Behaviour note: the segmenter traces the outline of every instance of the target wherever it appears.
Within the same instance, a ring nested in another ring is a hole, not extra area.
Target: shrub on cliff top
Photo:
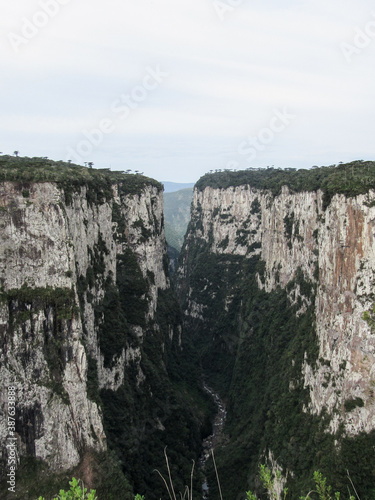
[[[233,172],[227,170],[205,175],[199,179],[196,185],[196,189],[203,190],[207,187],[227,189],[225,188],[248,185],[256,189],[272,191],[273,196],[280,194],[282,186],[287,186],[293,192],[313,191],[322,190],[324,194],[324,207],[328,206],[332,197],[338,193],[344,194],[351,197],[366,193],[371,189],[375,189],[375,161],[367,161],[357,160],[350,163],[304,169],[287,169],[275,168],[242,170]],[[375,201],[369,200],[370,205]]]
[[[89,168],[62,161],[56,161],[36,157],[32,158],[3,155],[0,159],[0,181],[11,181],[20,183],[23,193],[30,190],[29,186],[24,184],[36,182],[53,182],[64,189],[66,202],[71,203],[73,193],[79,191],[84,185],[87,189],[86,197],[89,203],[102,203],[113,198],[112,184],[120,184],[120,194],[124,195],[141,193],[145,186],[150,185],[162,191],[164,186],[157,181],[139,174],[130,174],[119,171],[112,171],[108,168],[102,169]]]

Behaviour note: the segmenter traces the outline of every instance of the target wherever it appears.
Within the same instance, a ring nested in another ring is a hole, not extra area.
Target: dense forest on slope
[[[270,293],[258,289],[257,276],[262,279],[262,261],[254,257],[236,266],[243,279],[236,278],[237,300],[243,302],[223,321],[223,314],[216,324],[214,343],[217,347],[204,362],[207,371],[227,398],[228,414],[225,429],[227,440],[224,445],[216,451],[217,466],[220,471],[222,489],[225,498],[239,498],[243,490],[249,487],[256,490],[260,496],[262,490],[257,482],[257,473],[260,463],[269,461],[269,457],[264,455],[265,450],[272,450],[274,458],[284,471],[290,471],[286,485],[289,499],[295,499],[313,488],[313,471],[320,470],[335,490],[347,498],[347,488],[351,486],[347,474],[348,470],[361,498],[375,499],[375,473],[372,460],[375,443],[375,431],[369,434],[363,433],[355,437],[348,437],[341,426],[335,435],[329,432],[329,424],[334,416],[326,412],[315,416],[304,410],[309,403],[310,397],[301,375],[303,365],[306,361],[314,367],[319,353],[315,327],[314,297],[316,287],[305,280],[301,272],[285,291],[280,288]],[[287,296],[296,284],[306,290],[313,304],[301,315],[296,315],[300,303],[291,307]],[[228,274],[233,264],[223,267],[223,257],[211,257],[211,267],[217,269],[217,275]],[[218,494],[214,472],[212,468],[209,475],[213,495]],[[220,383],[223,372],[229,375],[225,379],[230,385]],[[215,308],[218,315],[222,302],[218,301]],[[346,407],[348,412],[356,407]],[[233,366],[230,376],[227,370]]]
[[[183,243],[184,237],[190,218],[190,209],[193,193],[193,188],[186,188],[181,190],[170,193],[164,193],[164,203],[165,225],[166,238],[169,245],[180,251]]]
[[[324,192],[324,202],[327,207],[331,199],[336,193],[341,193],[347,196],[354,196],[367,193],[371,189],[375,189],[375,161],[367,161],[357,160],[349,163],[303,169],[288,168],[284,169],[272,168],[249,169],[237,172],[223,171],[204,175],[196,184],[197,190],[203,190],[206,186],[224,189],[248,184],[253,188],[264,190],[270,190],[274,196],[280,194],[282,186],[288,186],[292,192],[313,191],[320,189]]]
[[[159,290],[156,317],[150,322],[147,318],[147,296],[150,284],[143,276],[134,253],[128,250],[117,258],[116,282],[107,279],[104,283],[105,295],[95,308],[99,321],[102,314],[104,320],[99,323],[99,343],[105,364],[110,366],[128,342],[141,349],[139,367],[136,361],[128,365],[124,372],[124,382],[118,390],[98,389],[98,377],[96,361],[90,355],[88,376],[90,395],[103,409],[104,425],[110,450],[114,451],[125,476],[135,492],[147,493],[148,498],[155,499],[164,494],[164,486],[154,468],[167,474],[163,452],[167,445],[172,463],[171,468],[177,477],[176,486],[182,490],[189,475],[191,461],[198,458],[201,443],[200,424],[206,416],[196,407],[207,405],[198,385],[199,373],[189,369],[180,351],[176,336],[170,339],[170,334],[181,325],[181,312],[172,289]],[[131,331],[134,326],[144,329],[146,334],[140,343]],[[100,267],[94,268],[95,284],[101,281]],[[83,287],[81,282],[80,294],[90,293],[93,289]],[[138,380],[140,367],[144,381]],[[194,487],[199,490],[198,476]]]

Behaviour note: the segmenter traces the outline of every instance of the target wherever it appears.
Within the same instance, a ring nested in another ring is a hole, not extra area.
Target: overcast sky
[[[210,169],[268,166],[305,168],[359,159],[374,159],[375,63],[375,7],[372,1],[323,0],[105,0],[1,0],[0,150],[7,155],[18,149],[21,156],[46,156],[54,160],[71,159],[76,163],[93,162],[96,168],[109,167],[113,170],[138,170],[159,180],[193,182]]]

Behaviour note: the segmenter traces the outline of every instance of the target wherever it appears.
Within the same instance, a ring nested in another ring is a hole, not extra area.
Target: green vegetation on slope
[[[287,294],[298,286],[314,305],[315,285],[306,281],[301,269],[285,289],[278,288],[270,293],[259,289],[257,275],[263,280],[264,264],[257,256],[247,259],[240,256],[213,254],[205,242],[196,238],[195,244],[188,247],[188,282],[180,283],[186,306],[188,299],[203,305],[202,318],[192,317],[186,319],[186,326],[208,379],[227,401],[228,414],[225,429],[226,439],[221,447],[215,451],[224,498],[234,500],[249,487],[258,493],[255,475],[260,463],[266,459],[270,449],[284,472],[291,471],[287,484],[291,498],[297,498],[314,487],[311,479],[315,469],[321,470],[336,490],[346,494],[348,484],[347,469],[355,483],[361,498],[375,499],[375,475],[371,447],[375,445],[375,432],[349,439],[341,427],[335,436],[327,432],[332,416],[323,411],[320,415],[312,415],[303,409],[309,404],[309,391],[304,386],[302,367],[306,360],[313,367],[318,357],[314,306],[310,306],[303,314],[296,315],[296,311],[301,309],[301,299],[291,307]],[[215,498],[218,494],[214,471],[211,467],[208,475],[211,495]],[[189,298],[183,294],[190,290]]]
[[[87,198],[89,203],[102,203],[113,198],[112,184],[120,184],[120,193],[125,194],[139,194],[145,186],[151,185],[159,190],[163,190],[163,185],[153,179],[137,174],[127,174],[117,171],[110,171],[110,169],[99,169],[89,168],[61,161],[55,161],[43,158],[34,158],[10,156],[0,156],[0,181],[13,181],[24,185],[24,191],[26,196],[29,189],[28,183],[37,182],[53,182],[64,189],[66,202],[70,204],[72,194],[84,186],[87,188]]]
[[[10,313],[10,331],[14,324],[19,324],[28,320],[32,320],[35,313],[48,307],[53,308],[57,320],[72,319],[73,315],[78,312],[75,305],[74,290],[69,288],[36,287],[36,288],[29,287],[25,282],[20,289],[12,289],[5,291],[0,289],[0,301],[8,305]]]
[[[313,191],[320,189],[324,192],[324,203],[327,207],[333,195],[340,193],[349,196],[354,196],[367,193],[371,189],[375,189],[375,162],[358,160],[349,163],[299,170],[290,168],[286,169],[269,168],[265,169],[251,169],[235,172],[225,171],[204,175],[196,184],[197,189],[202,190],[208,186],[222,189],[244,185],[263,190],[270,190],[276,197],[281,191],[282,186],[287,185],[292,192]]]
[[[183,239],[183,235],[181,240],[181,237],[168,221],[165,221],[165,235],[169,246],[177,251],[177,255],[180,250],[182,245]]]
[[[40,495],[49,500],[57,496],[60,490],[69,490],[72,477],[82,478],[87,487],[89,483],[94,484],[98,500],[134,500],[133,490],[122,474],[119,462],[112,452],[95,453],[88,451],[78,466],[63,472],[56,471],[52,474],[47,464],[41,460],[30,457],[21,457],[20,463],[16,471],[16,483],[15,492],[10,492],[5,480],[0,483],[2,495],[2,500],[36,500]]]
[[[164,467],[163,449],[167,446],[173,463],[173,469],[180,472],[181,481],[189,477],[191,460],[197,460],[201,442],[200,427],[205,415],[195,416],[193,409],[205,398],[198,392],[198,374],[190,375],[191,385],[187,387],[181,377],[181,373],[188,373],[189,369],[180,352],[178,341],[182,315],[173,290],[159,290],[158,302],[155,321],[148,318],[149,289],[155,278],[151,273],[144,277],[135,254],[129,247],[117,255],[116,270],[116,280],[111,274],[105,276],[104,257],[108,250],[100,238],[91,255],[91,264],[85,277],[80,275],[78,291],[81,307],[85,305],[84,296],[94,309],[99,343],[106,367],[113,367],[124,349],[130,354],[123,373],[123,384],[116,390],[98,388],[97,363],[88,352],[88,395],[103,408],[104,425],[109,447],[116,453],[125,476],[135,491],[147,492],[147,497],[151,500],[159,498],[163,493],[163,486],[158,475],[152,471],[156,467]],[[146,333],[141,339],[134,334],[134,326]],[[104,296],[98,300],[101,295],[97,290],[104,290]],[[111,496],[105,496],[101,500],[109,500]]]
[[[238,318],[241,299],[238,288],[241,281],[241,271],[244,257],[223,254],[217,255],[210,252],[207,243],[202,240],[189,248],[189,260],[188,281],[181,286],[186,290],[192,289],[190,299],[203,306],[202,314],[203,320],[198,317],[186,318],[185,328],[199,353],[200,363],[209,383],[215,387],[224,395],[228,391],[237,350],[239,333]],[[187,307],[186,297],[182,291],[183,310]],[[234,298],[227,304],[226,300],[229,296]],[[184,257],[185,247],[180,258]]]
[[[157,320],[160,330],[149,330],[140,345],[140,358],[134,362],[130,362],[124,372],[124,384],[116,391],[104,389],[99,392],[103,404],[104,420],[109,446],[115,450],[121,462],[125,476],[129,479],[135,490],[144,492],[150,500],[161,498],[164,494],[164,486],[154,468],[158,469],[165,475],[166,473],[163,452],[167,445],[171,464],[171,469],[177,479],[176,488],[182,491],[189,478],[192,460],[197,460],[199,454],[201,442],[200,426],[204,416],[196,416],[194,409],[205,403],[203,394],[198,392],[198,374],[193,371],[187,376],[189,368],[179,349],[177,331],[181,321],[181,312],[172,290],[159,290]],[[200,491],[199,475],[195,480],[195,493]],[[175,335],[171,340],[167,337],[171,327],[175,331]],[[162,345],[166,346],[163,352]],[[190,383],[185,382],[190,379]]]
[[[193,195],[193,188],[187,188],[171,193],[165,193],[164,196],[165,231],[168,244],[180,251],[190,218],[190,208]]]

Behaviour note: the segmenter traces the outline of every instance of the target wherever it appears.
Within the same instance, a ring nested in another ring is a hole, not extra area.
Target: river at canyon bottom
[[[217,407],[217,413],[213,422],[213,429],[212,434],[203,440],[203,450],[198,463],[199,467],[203,472],[208,459],[215,447],[220,441],[225,423],[226,415],[227,414],[225,405],[218,393],[217,393],[205,383],[203,385],[204,390],[212,397]],[[209,486],[206,478],[202,486],[203,499],[209,499]]]

